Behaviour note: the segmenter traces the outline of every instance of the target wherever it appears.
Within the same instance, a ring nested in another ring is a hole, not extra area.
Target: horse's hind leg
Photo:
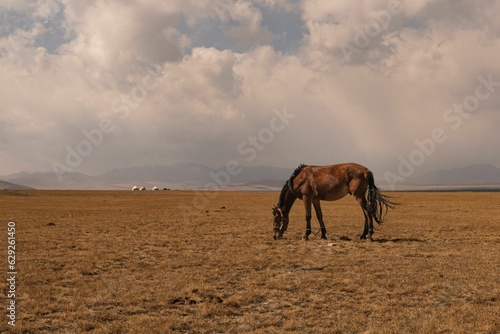
[[[314,199],[313,204],[316,214],[317,218],[320,225],[322,236],[321,234],[321,239],[327,239],[326,234],[326,229],[323,220],[323,218],[320,203],[320,201],[319,200],[315,200]]]
[[[372,237],[374,233],[373,220],[372,216],[368,214],[367,215],[367,219],[368,223],[364,225],[368,225],[368,229],[367,240],[372,241]]]
[[[367,208],[366,210],[367,203],[367,199],[363,196],[356,198],[362,209],[364,216],[365,220],[364,225],[364,229],[363,233],[360,237],[360,239],[367,239],[371,241],[372,241],[373,229],[373,223],[372,218],[368,213]]]
[[[368,221],[368,217],[367,213],[363,210],[364,218],[364,230],[361,236],[360,235],[360,239],[366,239],[368,232],[368,228],[369,224]]]

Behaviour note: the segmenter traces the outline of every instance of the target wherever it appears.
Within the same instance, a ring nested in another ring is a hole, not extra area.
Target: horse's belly
[[[349,190],[347,186],[344,186],[340,187],[340,186],[332,189],[322,194],[317,194],[320,196],[318,196],[320,200],[333,201],[338,200],[349,194]]]

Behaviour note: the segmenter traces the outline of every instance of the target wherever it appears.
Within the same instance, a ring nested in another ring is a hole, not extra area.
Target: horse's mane
[[[293,190],[291,189],[293,182],[293,181],[295,178],[302,170],[302,169],[307,166],[304,164],[300,164],[294,171],[290,177],[285,183],[281,191],[278,204],[277,206],[280,208],[284,200],[285,194],[287,190],[288,189]]]

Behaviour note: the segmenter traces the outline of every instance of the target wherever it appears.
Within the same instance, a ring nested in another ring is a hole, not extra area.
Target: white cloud
[[[419,170],[487,162],[500,165],[500,160],[485,148],[488,142],[497,142],[500,138],[492,125],[499,122],[500,87],[455,131],[443,119],[444,112],[473,93],[480,76],[492,75],[495,81],[500,81],[497,59],[500,49],[500,26],[494,14],[500,7],[500,1],[459,2],[453,1],[400,1],[400,8],[388,17],[380,14],[390,10],[390,1],[343,2],[266,0],[254,1],[220,1],[213,4],[181,0],[158,3],[151,0],[78,2],[45,0],[37,2],[6,2],[9,27],[0,38],[0,99],[2,103],[0,117],[0,154],[3,162],[0,174],[28,170],[49,170],[51,161],[64,162],[67,147],[76,147],[85,137],[82,131],[98,128],[102,118],[109,118],[115,127],[77,168],[80,172],[97,173],[116,166],[194,161],[221,167],[232,158],[247,163],[237,149],[239,144],[268,125],[274,109],[287,111],[297,117],[250,163],[292,166],[302,162],[324,164],[350,160],[364,163],[377,171],[394,170],[400,155],[408,155],[415,147],[414,140],[428,137],[434,128],[442,127],[450,137]],[[301,11],[304,36],[295,35],[299,51],[284,53],[272,46],[276,40],[265,20],[266,11],[277,9],[287,12]],[[62,35],[54,52],[45,48],[39,38],[59,24]],[[206,43],[220,40],[215,34],[224,35],[224,44],[201,46],[195,35],[208,26]],[[17,25],[11,11],[30,19],[32,24]],[[358,48],[348,61],[342,48],[345,43]],[[362,47],[356,46],[356,35],[366,33],[370,40]],[[160,76],[156,85],[151,70]]]
[[[229,36],[240,43],[251,46],[263,43],[270,43],[272,40],[272,34],[266,28],[261,26],[262,20],[262,14],[249,3],[247,2],[237,2],[232,7],[230,11],[230,18],[238,22],[237,26],[229,28],[228,33]]]
[[[63,47],[61,52],[75,54],[91,66],[95,66],[100,71],[111,71],[112,75],[125,76],[129,73],[133,73],[137,66],[152,64],[159,64],[180,59],[181,55],[178,42],[181,37],[175,27],[180,17],[180,13],[175,5],[160,5],[146,1],[137,1],[125,4],[120,1],[88,3],[85,7],[78,3],[70,2],[67,6],[67,28],[76,31],[77,37],[68,45]]]

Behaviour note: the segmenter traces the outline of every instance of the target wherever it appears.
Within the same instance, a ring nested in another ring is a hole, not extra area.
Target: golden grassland
[[[136,192],[114,191],[0,191],[0,216],[3,271],[7,277],[7,221],[15,221],[17,247],[16,328],[7,325],[7,283],[2,279],[3,299],[0,332],[31,333],[398,333],[500,333],[500,193],[404,193],[392,194],[401,205],[388,213],[386,224],[376,227],[373,243],[358,240],[363,228],[363,215],[356,202],[349,196],[337,202],[322,202],[329,240],[321,240],[313,234],[308,242],[301,240],[305,227],[303,206],[297,201],[292,211],[290,225],[284,240],[273,241],[271,209],[278,199],[278,193],[236,192],[201,193],[185,191]]]

